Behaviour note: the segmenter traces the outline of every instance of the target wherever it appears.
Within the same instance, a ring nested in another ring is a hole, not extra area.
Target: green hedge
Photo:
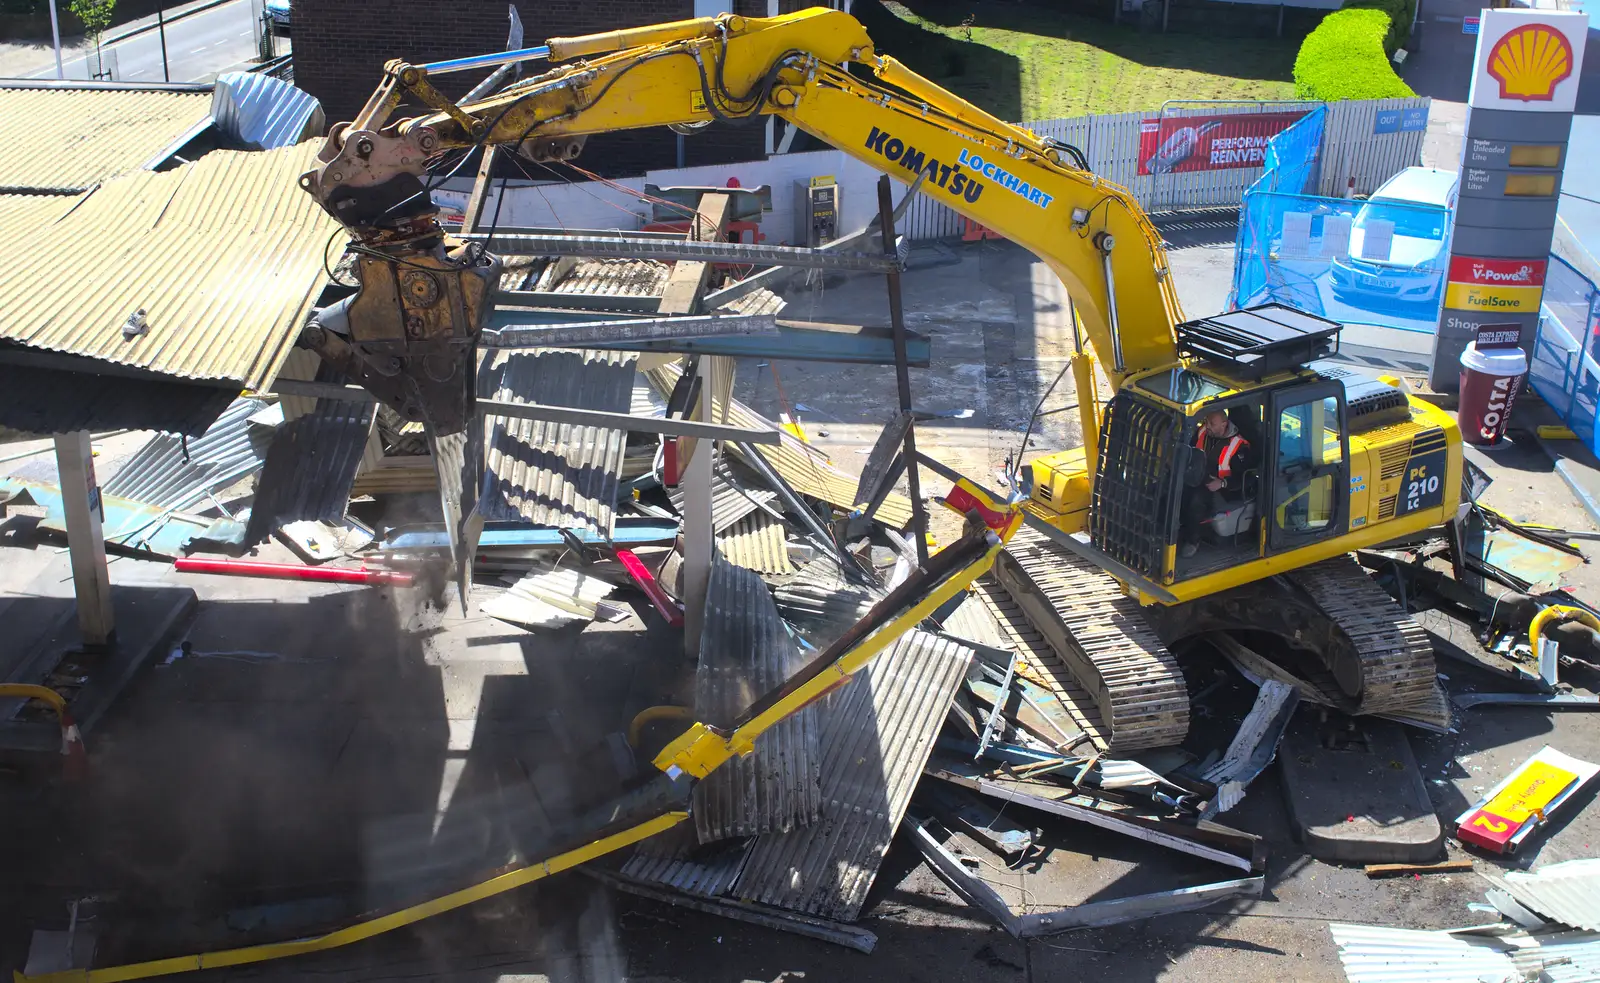
[[[1386,53],[1391,56],[1407,42],[1413,21],[1416,16],[1416,0],[1346,0],[1341,9],[1373,9],[1385,11],[1390,17],[1390,25],[1385,38],[1384,45]]]
[[[1391,6],[1409,6],[1411,0],[1362,0],[1384,8],[1350,7],[1330,14],[1304,39],[1293,69],[1297,97],[1327,101],[1408,97],[1416,95],[1395,73],[1389,59],[1387,44],[1395,29],[1396,17],[1389,12]],[[1408,30],[1410,21],[1408,17],[1400,22],[1403,31]]]

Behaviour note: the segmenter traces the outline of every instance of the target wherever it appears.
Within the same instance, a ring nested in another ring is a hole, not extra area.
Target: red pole
[[[674,627],[683,627],[684,617],[682,611],[656,580],[646,565],[631,550],[619,549],[615,551],[616,558],[625,568],[638,587],[645,593],[659,613]]]
[[[343,567],[316,567],[255,561],[179,558],[174,561],[175,570],[183,572],[341,583],[388,586],[410,586],[415,579],[411,573]]]

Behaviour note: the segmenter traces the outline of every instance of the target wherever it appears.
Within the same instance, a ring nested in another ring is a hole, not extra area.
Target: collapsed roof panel
[[[952,640],[913,629],[828,699],[822,726],[822,817],[811,826],[759,837],[734,890],[738,898],[849,922],[858,917],[872,882],[904,814],[956,692],[974,656],[973,650]]]
[[[776,445],[756,445],[759,452],[797,492],[825,501],[842,511],[854,510],[859,477],[850,475],[834,465],[825,453],[785,431],[780,430],[780,443]],[[714,402],[711,418],[717,422],[749,429],[773,429],[773,424],[741,401],[734,399],[729,406]],[[875,515],[876,520],[897,529],[904,530],[911,522],[911,502],[904,496],[891,491]],[[645,372],[654,389],[663,396],[669,395],[683,371],[680,364],[671,363]],[[735,449],[736,454],[743,455],[743,449]]]
[[[213,93],[211,86],[113,87],[68,86],[0,84],[0,190],[62,194],[75,193],[146,166],[193,130],[210,122]]]
[[[238,395],[238,386],[227,388],[191,384],[153,377],[141,378],[90,374],[0,363],[0,426],[44,434],[82,430],[147,429],[199,437],[221,414]]]
[[[0,339],[35,348],[83,356],[164,375],[262,389],[274,378],[324,283],[324,250],[332,249],[341,228],[298,185],[298,176],[311,165],[317,147],[309,143],[273,151],[212,153],[194,163],[161,173],[143,172],[115,179],[80,197],[68,213],[27,235],[0,241],[0,263],[9,273],[0,284]]]
[[[708,586],[695,689],[696,719],[727,729],[763,694],[780,686],[802,668],[806,661],[784,625],[761,577],[719,555],[714,559]],[[700,842],[792,830],[815,821],[820,807],[819,760],[819,707],[813,703],[758,736],[753,753],[731,759],[695,786],[692,813]]]
[[[485,419],[488,445],[481,510],[487,520],[524,518],[541,525],[611,531],[626,434],[614,429],[493,416]],[[631,353],[548,349],[533,351],[497,351],[486,358],[478,377],[481,398],[625,413],[631,403],[636,355]]]

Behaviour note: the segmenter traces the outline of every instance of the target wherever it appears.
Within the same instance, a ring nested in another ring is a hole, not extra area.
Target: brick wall
[[[352,119],[381,80],[383,63],[394,57],[418,63],[505,49],[509,24],[506,0],[292,0],[295,83],[322,101],[329,123]],[[694,0],[527,0],[517,5],[524,24],[525,45],[533,46],[552,36],[572,36],[692,17]],[[578,164],[607,176],[623,176],[677,164],[677,138],[664,128],[591,136]],[[721,163],[762,157],[765,127],[759,123],[744,127],[714,125],[685,141],[685,158],[688,165]],[[448,95],[461,95],[487,73],[479,72],[440,77],[438,84]],[[732,11],[749,16],[765,16],[767,0],[731,0]],[[515,168],[507,176],[522,176]]]

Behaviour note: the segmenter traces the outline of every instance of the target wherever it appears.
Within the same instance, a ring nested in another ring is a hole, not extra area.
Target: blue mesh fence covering
[[[1594,283],[1562,259],[1552,254],[1548,267],[1539,332],[1530,355],[1529,384],[1592,451],[1600,453],[1595,422],[1600,409],[1600,292]]]
[[[1265,155],[1264,172],[1251,189],[1272,192],[1302,193],[1314,189],[1320,174],[1320,152],[1322,135],[1326,125],[1327,109],[1321,105],[1270,140]]]
[[[1448,261],[1449,211],[1440,207],[1385,201],[1364,201],[1252,190],[1245,196],[1238,229],[1232,302],[1239,308],[1276,300],[1346,323],[1369,323],[1429,334],[1436,329]]]

